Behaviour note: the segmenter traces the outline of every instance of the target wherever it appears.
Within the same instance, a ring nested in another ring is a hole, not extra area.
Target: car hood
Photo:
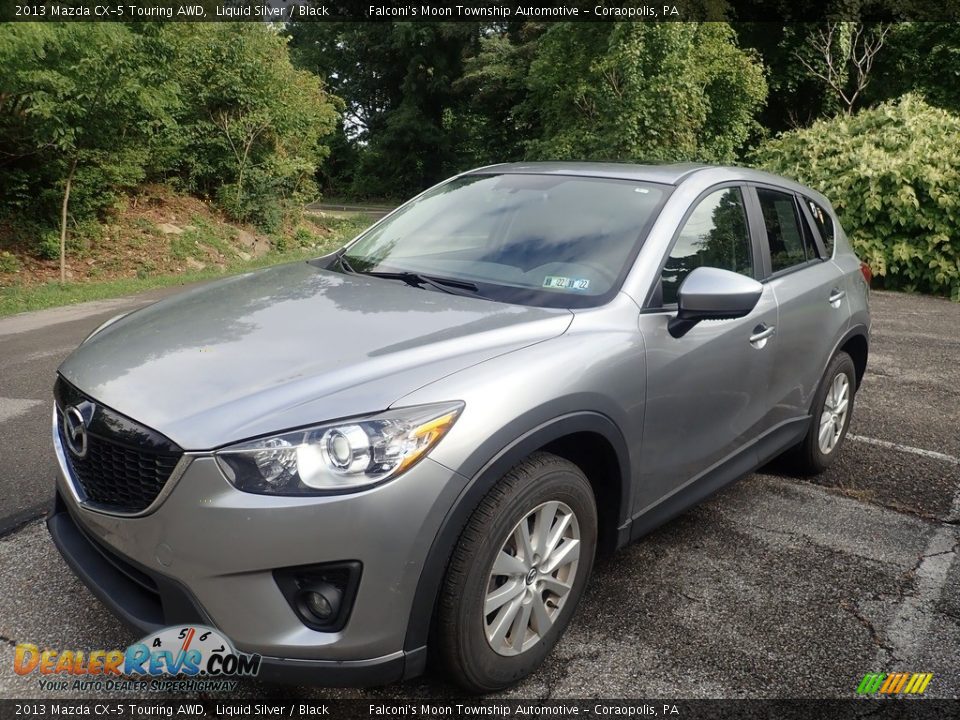
[[[230,278],[166,299],[116,321],[80,346],[59,368],[63,377],[91,398],[162,433],[187,450],[202,450],[294,427],[383,410],[403,396],[446,375],[491,358],[563,334],[573,317],[570,311],[517,306],[411,287],[396,281],[328,272],[308,263],[296,263]]]

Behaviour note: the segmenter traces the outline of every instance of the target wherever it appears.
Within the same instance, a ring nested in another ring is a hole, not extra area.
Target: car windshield
[[[506,302],[552,307],[587,307],[603,304],[618,290],[652,223],[670,191],[670,186],[646,182],[559,175],[513,174],[475,174],[459,177],[425,193],[359,237],[344,253],[346,262],[333,266],[341,271],[367,273],[396,273],[395,277],[415,283],[418,276],[428,278],[420,284],[427,289],[444,289]]]

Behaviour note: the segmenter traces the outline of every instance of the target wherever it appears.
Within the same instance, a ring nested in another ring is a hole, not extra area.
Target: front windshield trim
[[[546,178],[569,178],[611,183],[634,183],[658,189],[661,195],[636,234],[618,275],[605,292],[592,295],[567,294],[528,286],[521,286],[475,277],[446,277],[436,271],[388,264],[377,264],[378,271],[428,275],[452,282],[469,282],[477,286],[478,290],[472,297],[511,304],[568,309],[595,307],[607,304],[619,293],[649,233],[676,186],[666,183],[632,178],[578,173],[542,173],[526,171],[497,171],[496,166],[455,176],[420,193],[398,207],[355,238],[333,256],[338,259],[348,256],[347,262],[353,264],[365,257],[350,255],[350,249],[380,229],[386,223],[422,200],[425,196],[433,193],[448,185],[471,177],[524,176],[536,176]],[[333,262],[329,269],[347,271],[337,262]],[[359,270],[357,274],[366,274]]]

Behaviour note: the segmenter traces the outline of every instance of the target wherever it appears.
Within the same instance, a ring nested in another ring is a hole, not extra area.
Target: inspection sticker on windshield
[[[543,287],[554,288],[558,290],[586,290],[590,285],[590,281],[585,278],[567,278],[556,275],[547,275],[543,280]]]
[[[586,290],[589,286],[589,280],[580,278],[571,278],[559,276],[546,276],[543,283],[543,287],[548,288],[571,290]]]

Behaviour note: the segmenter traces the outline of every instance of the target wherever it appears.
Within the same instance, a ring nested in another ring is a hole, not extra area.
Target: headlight
[[[347,420],[290,432],[233,446],[215,453],[216,461],[229,482],[239,489],[251,493],[285,495],[318,495],[333,492],[353,491],[374,485],[401,474],[426,455],[452,427],[463,407],[462,401],[397,409],[354,421]]]

